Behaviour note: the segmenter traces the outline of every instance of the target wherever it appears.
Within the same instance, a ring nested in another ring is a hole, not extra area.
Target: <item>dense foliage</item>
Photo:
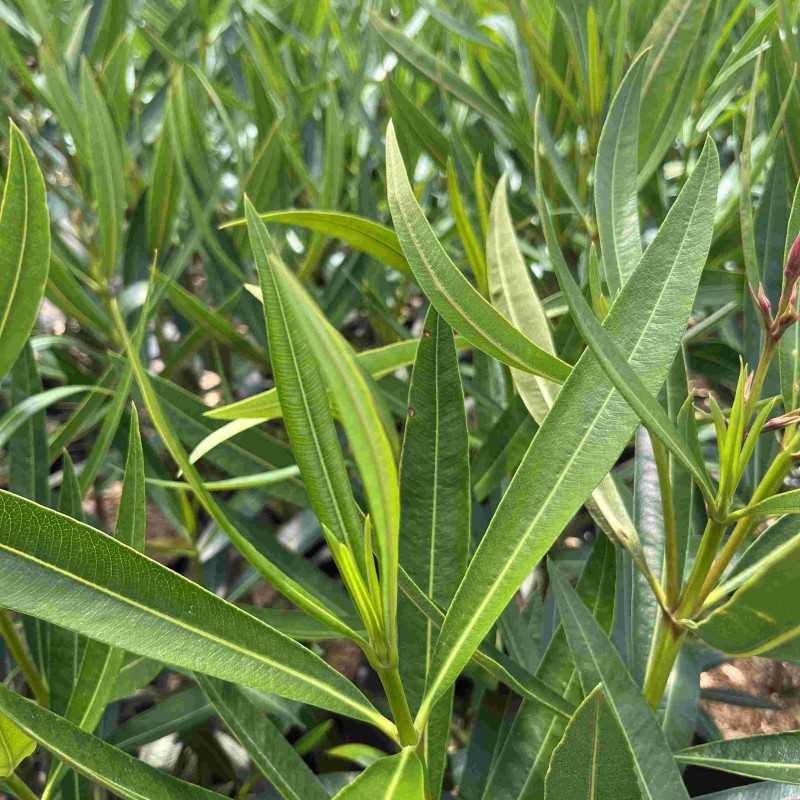
[[[793,469],[800,446],[800,191],[799,5],[791,0],[531,0],[227,2],[0,1],[4,176],[0,242],[0,789],[20,800],[215,798],[466,800],[688,799],[694,766],[739,776],[750,785],[704,796],[718,800],[794,798],[800,779],[800,730],[726,741],[701,706],[700,673],[738,654],[800,661],[800,496]]]

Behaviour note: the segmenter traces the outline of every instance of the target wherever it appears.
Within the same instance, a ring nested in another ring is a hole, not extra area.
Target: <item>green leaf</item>
[[[413,275],[394,231],[376,222],[353,214],[334,211],[300,210],[288,210],[258,214],[265,223],[273,223],[302,227],[341,240],[357,250],[396,270],[410,279],[415,280]],[[222,229],[245,224],[246,220],[242,218],[226,223]]]
[[[682,750],[674,756],[682,764],[689,764],[765,780],[794,784],[800,784],[800,732],[791,732],[760,735],[720,741],[715,741]]]
[[[427,697],[432,701],[451,684],[534,565],[546,554],[569,520],[616,461],[635,427],[635,415],[612,386],[591,350],[583,354],[534,439],[494,515],[454,599],[436,645],[433,674]],[[633,369],[640,372],[650,393],[657,391],[665,379],[683,335],[710,243],[718,175],[718,158],[712,146],[704,154],[635,271],[615,301],[603,325]]]
[[[107,788],[117,796],[129,800],[221,800],[221,794],[186,783],[141,762],[112,746],[84,732],[62,718],[17,695],[0,684],[0,710],[9,717],[27,734],[54,755],[94,782]]]
[[[0,714],[0,778],[7,777],[13,774],[19,764],[34,752],[36,746],[35,742],[6,717]]]
[[[45,413],[41,411],[27,419],[8,441],[6,455],[9,471],[9,488],[14,492],[46,504],[50,498],[48,448]],[[32,348],[28,340],[16,361],[11,372],[10,403],[12,409],[32,400],[43,392],[42,382]]]
[[[238,608],[99,531],[32,502],[6,492],[0,492],[0,605],[64,626],[102,642],[181,667],[314,704],[367,721],[393,733],[393,726],[374,710],[358,689],[314,654]]]
[[[101,249],[99,262],[96,266],[97,274],[107,278],[114,274],[118,257],[121,253],[123,220],[126,203],[126,190],[123,174],[123,155],[119,140],[105,100],[92,75],[86,60],[81,63],[81,91],[86,120],[86,124],[89,166],[91,170],[94,199],[96,204],[99,224]]]
[[[347,543],[354,554],[363,552],[361,545],[361,523],[327,398],[326,388],[319,364],[313,354],[310,343],[277,272],[269,259],[275,256],[271,240],[249,201],[245,198],[249,234],[260,277],[273,372],[289,438],[314,510],[320,522],[340,543]]]
[[[170,110],[172,101],[172,88],[168,92],[163,117],[162,129],[155,147],[152,165],[151,181],[147,193],[146,203],[147,225],[147,242],[150,250],[164,251],[169,244],[171,232],[174,224],[180,200],[182,187],[181,182],[182,178],[178,168],[178,156],[173,145],[175,135],[171,129],[174,124],[173,115]]]
[[[397,755],[380,759],[365,770],[350,784],[335,795],[334,800],[373,800],[377,797],[387,800],[424,800],[424,778],[422,765],[413,747],[406,747]]]
[[[785,600],[794,592],[800,572],[800,537],[794,537],[773,550],[771,554],[760,561],[758,568],[743,583],[731,598],[696,626],[697,633],[706,642],[725,653],[747,655],[767,654],[775,658],[795,659],[800,657],[800,628],[793,605]]]
[[[460,78],[454,70],[415,41],[381,19],[377,15],[373,15],[371,20],[372,24],[384,41],[416,70],[430,79],[470,107],[507,129],[512,121],[508,112]]]
[[[800,534],[800,517],[793,515],[782,518],[770,526],[756,537],[744,551],[735,563],[722,584],[717,587],[708,597],[708,604],[714,603],[724,598],[751,576],[760,568],[776,549]]]
[[[686,442],[666,412],[651,393],[620,351],[612,338],[598,321],[573,278],[564,260],[544,197],[540,194],[540,211],[551,262],[571,312],[573,322],[607,376],[644,423],[689,471],[703,492],[709,503],[713,503],[715,492],[703,462]],[[706,152],[716,149],[713,140],[706,141]]]
[[[458,175],[453,161],[449,158],[447,168],[447,182],[451,208],[457,231],[462,244],[467,261],[480,291],[484,296],[488,295],[487,273],[486,260],[479,244],[477,236],[468,215],[458,181]]]
[[[248,561],[281,592],[301,608],[340,631],[346,638],[357,638],[356,634],[303,585],[284,572],[247,536],[243,535],[207,489],[195,466],[191,463],[162,407],[158,394],[143,366],[136,348],[131,341],[116,304],[111,304],[116,326],[125,348],[126,353],[150,417],[153,422],[170,454],[177,463],[200,503]],[[176,389],[163,381],[162,389]]]
[[[414,143],[420,148],[428,152],[441,168],[446,169],[449,150],[448,140],[436,124],[403,90],[391,76],[383,81],[385,91],[390,108],[390,115],[400,131],[401,139],[405,136],[407,141]]]
[[[504,175],[498,183],[491,206],[491,223],[487,241],[487,258],[492,302],[498,310],[535,343],[547,352],[556,353],[545,311],[532,283],[518,246],[513,223],[508,210],[506,191],[507,180]],[[613,482],[605,478],[593,492],[590,507],[591,512],[602,529],[618,541],[635,542],[637,538],[635,530]],[[512,368],[512,377],[515,386],[534,420],[541,425],[559,391],[558,386],[534,375]],[[498,435],[497,440],[491,441],[494,437],[487,437],[489,452],[501,447],[510,437]],[[519,442],[520,447],[529,431],[526,450],[533,432],[531,426],[526,425]],[[516,455],[516,443],[512,441],[510,454]],[[521,459],[521,454],[511,466],[516,467]],[[483,492],[483,484],[476,484],[476,489]],[[482,466],[479,460],[475,466]]]
[[[35,323],[47,282],[50,259],[50,232],[44,180],[32,150],[15,124],[10,122],[8,167],[0,210],[0,380],[7,374],[19,355]]]
[[[649,31],[640,48],[640,53],[647,53],[647,66],[643,81],[640,127],[639,160],[643,176],[649,175],[658,164],[683,123],[691,102],[694,88],[700,75],[706,44],[700,35],[711,0],[668,0],[650,26]]]
[[[596,158],[594,192],[598,231],[600,240],[606,279],[613,299],[633,272],[641,257],[642,250],[638,210],[637,175],[640,101],[646,55],[640,55],[631,66],[614,97],[600,136]]]
[[[46,409],[51,405],[79,393],[88,393],[111,394],[109,390],[97,386],[87,385],[57,387],[43,391],[25,399],[11,408],[0,419],[0,448],[4,447],[17,430],[24,425],[33,417]]]
[[[549,324],[544,308],[531,282],[531,278],[518,246],[514,226],[508,209],[507,177],[504,173],[498,182],[491,204],[489,229],[486,244],[489,286],[492,303],[498,311],[537,346],[555,356],[555,350]],[[523,370],[512,368],[512,377],[516,388],[533,418],[541,425],[553,402],[559,388],[549,381]]]
[[[614,646],[559,570],[551,564],[552,583],[565,632],[579,672],[584,688],[602,683],[608,703],[619,721],[621,730],[633,757],[633,762],[645,797],[649,800],[687,800],[688,794],[658,721],[642,696],[640,689],[632,679]]]
[[[386,136],[387,175],[389,203],[399,240],[419,285],[448,324],[463,335],[476,347],[510,366],[562,383],[570,373],[569,365],[539,347],[516,329],[485,300],[464,277],[447,255],[424,216],[408,180],[393,128],[390,123]]]
[[[457,355],[452,332],[431,306],[426,317],[409,388],[408,407],[400,469],[401,495],[400,561],[411,578],[438,606],[447,607],[466,569],[470,539],[470,492],[468,431]],[[405,690],[413,711],[422,698],[436,630],[434,623],[406,600],[400,604],[399,614],[401,670]],[[428,771],[428,790],[432,797],[440,797],[446,761],[452,698],[446,697],[440,701],[434,714],[443,724],[428,728],[423,747]]]
[[[574,710],[574,706],[540,679],[525,670],[499,651],[487,644],[483,644],[472,656],[472,661],[494,680],[501,682],[538,707],[543,706],[563,717],[569,718]],[[404,594],[414,606],[440,629],[445,617],[444,613],[400,566],[399,582]]]
[[[298,407],[297,419],[303,418],[303,426],[292,438],[299,466],[304,469],[304,462],[316,473],[304,481],[310,494],[326,482],[342,480],[342,492],[350,493],[346,470],[335,461],[323,471],[318,468],[336,452],[341,457],[332,418],[326,402],[325,383],[329,387],[337,413],[348,439],[367,496],[370,518],[375,529],[378,558],[381,574],[380,588],[383,597],[384,631],[389,641],[393,641],[396,622],[398,548],[400,506],[398,480],[394,454],[387,432],[394,423],[380,412],[377,393],[346,340],[326,319],[276,253],[265,227],[247,199],[245,203],[252,247],[260,274],[271,347],[276,347],[273,336],[288,338],[279,355],[284,361],[286,374],[293,383],[281,388],[277,364],[273,362],[282,408]],[[365,556],[359,531],[344,528],[339,522],[338,540],[347,540],[365,579],[371,555]],[[323,437],[325,427],[329,427],[331,441],[308,439],[307,431],[319,427]],[[314,360],[325,380],[305,387],[306,380],[312,380]],[[307,327],[312,335],[303,343],[303,326]],[[314,447],[309,456],[301,455],[300,448]]]
[[[268,718],[257,710],[248,696],[235,686],[199,674],[196,679],[223,721],[247,752],[254,764],[285,800],[327,800],[328,796],[319,781],[294,748]]]
[[[577,800],[639,800],[641,796],[631,751],[619,720],[605,697],[602,687],[598,685],[579,707],[568,725],[563,738],[553,753],[546,779],[545,800],[560,800],[565,797]]]
[[[769,517],[777,517],[790,514],[795,514],[800,513],[800,490],[790,490],[772,496],[762,501],[749,505],[735,513],[738,516]]]

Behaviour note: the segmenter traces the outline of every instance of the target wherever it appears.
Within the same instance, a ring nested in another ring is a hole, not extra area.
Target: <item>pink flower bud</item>
[[[785,277],[788,282],[796,282],[800,276],[800,235],[798,235],[794,241],[787,257],[784,270]]]
[[[771,303],[766,294],[763,284],[759,283],[756,300],[766,320],[770,320],[772,315],[772,310]]]

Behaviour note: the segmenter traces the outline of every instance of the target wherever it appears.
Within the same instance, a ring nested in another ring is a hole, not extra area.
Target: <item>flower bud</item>
[[[794,285],[800,276],[800,234],[795,239],[792,245],[786,260],[784,271],[786,282]]]
[[[766,294],[763,284],[759,283],[756,299],[763,316],[768,320],[771,320],[772,314],[772,308],[771,303]]]

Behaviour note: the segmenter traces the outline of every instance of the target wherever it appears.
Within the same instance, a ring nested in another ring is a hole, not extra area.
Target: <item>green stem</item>
[[[38,800],[36,795],[16,774],[12,773],[11,775],[3,779],[0,784],[4,784],[20,800]]]
[[[665,565],[664,586],[668,605],[672,609],[677,604],[680,592],[679,551],[676,518],[673,500],[670,471],[669,457],[665,447],[654,435],[650,435],[657,472],[662,503],[662,508],[665,537]]]
[[[46,685],[32,659],[25,644],[17,632],[16,628],[7,610],[3,609],[0,612],[0,635],[5,641],[10,652],[21,672],[34,697],[39,705],[47,707],[49,703],[49,693]]]
[[[378,666],[376,670],[384,688],[394,721],[397,727],[401,746],[417,746],[419,739],[414,724],[413,719],[402,683],[398,667],[396,663],[388,667]]]
[[[679,654],[686,632],[677,627],[673,620],[663,613],[658,617],[655,642],[650,654],[648,661],[643,690],[643,694],[651,709],[656,710],[659,706],[673,668]]]
[[[701,592],[707,576],[711,568],[726,528],[725,523],[709,518],[682,598],[677,613],[678,619],[693,615],[701,602]]]

